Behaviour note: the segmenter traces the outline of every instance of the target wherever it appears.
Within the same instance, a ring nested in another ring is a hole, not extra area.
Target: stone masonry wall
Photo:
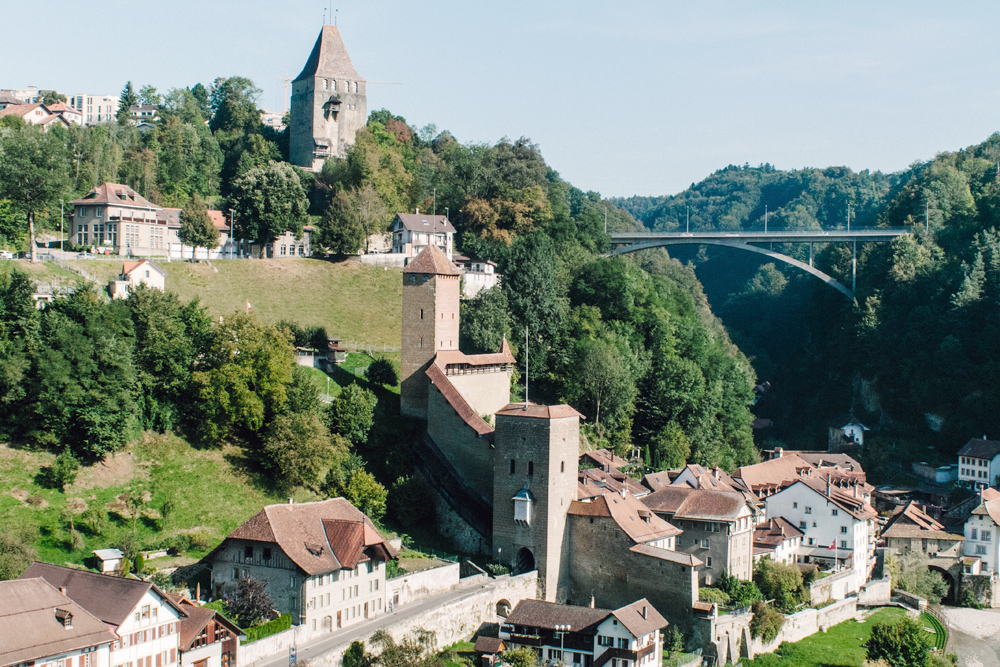
[[[479,437],[476,431],[463,420],[434,385],[430,385],[427,394],[428,415],[427,432],[447,460],[468,484],[473,489],[478,490],[488,502],[492,502],[493,494],[493,451],[488,440]]]
[[[437,351],[458,349],[459,310],[459,293],[460,281],[458,276],[404,273],[403,279],[401,357],[401,411],[406,415],[427,419],[427,395],[429,380],[424,373]]]
[[[489,373],[479,373],[464,375],[450,375],[449,380],[478,415],[485,416],[486,423],[492,423],[492,415],[510,403],[510,389],[511,371],[498,371]]]

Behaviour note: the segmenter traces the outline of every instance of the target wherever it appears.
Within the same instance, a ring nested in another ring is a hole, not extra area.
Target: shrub
[[[134,561],[134,568],[135,572],[141,575],[145,569],[145,560],[144,556],[141,552],[136,554]]]
[[[203,551],[210,548],[214,541],[211,535],[204,532],[196,532],[189,535],[190,547],[192,550]]]
[[[920,623],[908,617],[904,617],[893,623],[875,623],[867,644],[867,660],[883,660],[893,667],[926,667],[930,664],[931,652],[931,641]]]
[[[40,506],[46,502],[41,496],[29,496],[25,502],[34,507]]]
[[[387,359],[376,359],[365,369],[365,377],[370,382],[381,385],[395,386],[398,382],[398,375],[391,361]]]
[[[80,466],[78,459],[67,449],[57,457],[51,466],[45,466],[40,470],[38,481],[42,486],[59,490],[65,492],[65,488],[73,483],[77,476]]]
[[[87,532],[93,536],[98,536],[104,533],[108,525],[108,517],[106,511],[102,508],[91,506],[79,516],[79,523]]]
[[[248,643],[291,628],[291,614],[285,614],[275,619],[256,626],[245,628]]]
[[[353,641],[345,652],[343,659],[343,667],[366,667],[369,663],[368,657],[365,650],[365,646],[363,641]]]
[[[390,560],[386,562],[386,579],[394,578],[406,574],[406,570],[395,560]]]
[[[719,580],[719,588],[724,592],[729,595],[731,604],[736,607],[746,607],[751,606],[754,602],[764,599],[757,585],[752,581],[741,580],[734,576],[725,573]]]
[[[772,608],[764,602],[758,600],[752,604],[753,616],[750,625],[751,635],[755,638],[759,638],[766,643],[773,641],[777,636],[784,622],[784,616],[779,612]]]
[[[118,542],[117,547],[130,562],[135,561],[142,547],[140,540],[134,533],[124,533]]]
[[[9,527],[0,532],[0,580],[8,580],[17,578],[37,557],[37,553],[33,545],[37,543],[38,539],[37,529],[24,528],[16,529]]]
[[[726,605],[730,603],[730,596],[725,592],[717,588],[707,587],[701,587],[699,590],[699,600],[704,602],[715,603],[721,605]]]
[[[490,563],[485,566],[485,569],[493,575],[496,576],[501,576],[506,575],[510,573],[510,569],[506,566],[496,563]]]
[[[977,609],[981,609],[982,605],[978,601],[975,594],[971,588],[967,588],[963,590],[959,600],[959,606]]]

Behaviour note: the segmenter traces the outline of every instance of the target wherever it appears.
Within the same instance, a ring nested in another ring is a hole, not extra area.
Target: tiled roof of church
[[[418,273],[459,276],[461,273],[440,249],[435,244],[429,244],[414,258],[408,262],[402,273]]]
[[[352,63],[336,26],[324,25],[311,53],[303,70],[294,81],[310,78],[315,76],[336,79],[347,79],[353,81],[365,81],[355,69]]]

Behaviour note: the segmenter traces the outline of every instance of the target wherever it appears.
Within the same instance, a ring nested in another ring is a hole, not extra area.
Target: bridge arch
[[[818,278],[841,293],[850,300],[854,300],[854,293],[831,276],[810,265],[773,250],[744,242],[732,240],[703,238],[689,240],[680,238],[660,238],[621,246],[613,249],[608,254],[612,256],[635,252],[640,250],[675,245],[712,245],[733,248],[758,253],[802,270]]]
[[[942,602],[955,603],[957,594],[956,581],[954,575],[949,570],[939,566],[931,564],[927,567],[931,572],[935,572],[941,575],[944,581],[948,586],[947,594],[942,598]]]

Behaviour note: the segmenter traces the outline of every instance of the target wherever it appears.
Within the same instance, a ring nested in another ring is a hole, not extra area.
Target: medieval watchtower
[[[290,114],[290,156],[292,164],[319,172],[325,159],[345,156],[347,148],[354,143],[356,132],[366,125],[367,117],[366,81],[356,72],[336,26],[324,25],[302,73],[293,81]]]
[[[435,356],[440,351],[459,350],[459,312],[460,272],[436,245],[430,243],[420,254],[408,263],[403,272],[401,371],[401,412],[406,415],[427,419],[428,381],[426,372]]]
[[[561,602],[567,598],[569,585],[568,514],[571,503],[577,499],[580,413],[568,405],[546,406],[522,403],[508,405],[496,413],[493,495],[493,549],[500,562],[510,565],[515,573],[537,569],[543,599]]]

